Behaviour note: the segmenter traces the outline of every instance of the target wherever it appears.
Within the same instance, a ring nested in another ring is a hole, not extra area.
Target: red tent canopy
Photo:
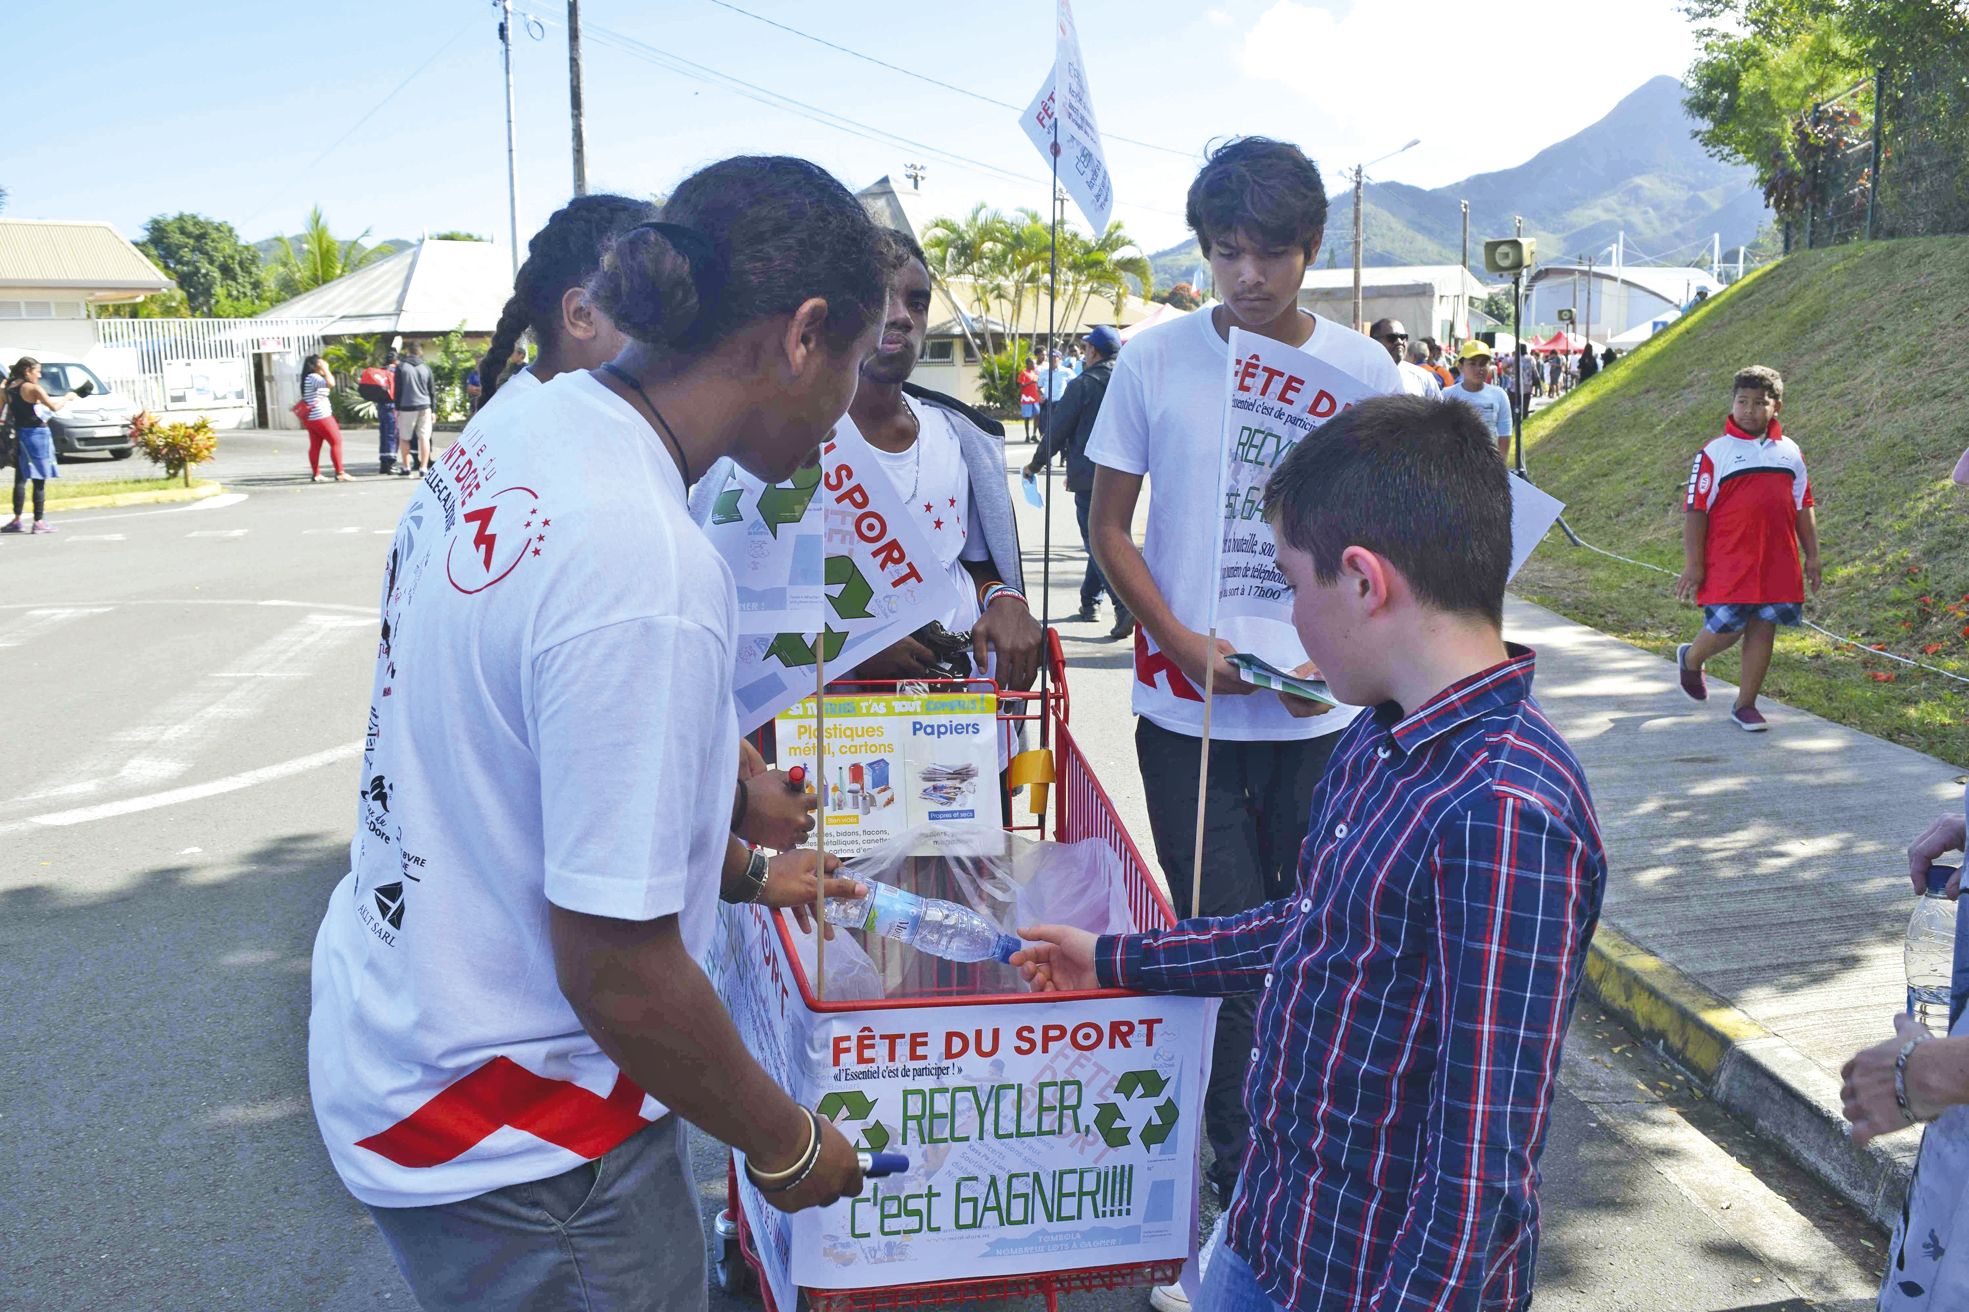
[[[1533,340],[1528,347],[1532,352],[1540,354],[1576,354],[1585,347],[1585,340],[1578,336],[1561,331],[1555,333],[1548,339],[1542,341]]]

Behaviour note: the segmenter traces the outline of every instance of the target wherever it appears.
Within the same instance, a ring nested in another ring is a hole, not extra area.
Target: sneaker
[[[335,475],[335,482],[350,482],[354,481],[353,477],[344,471]]]
[[[1680,688],[1690,699],[1699,702],[1707,699],[1706,680],[1703,672],[1699,669],[1692,670],[1685,664],[1687,655],[1692,650],[1692,644],[1686,643],[1677,647],[1676,656]]]
[[[1730,718],[1738,727],[1746,732],[1759,733],[1767,731],[1769,721],[1753,706],[1739,706],[1732,710]]]
[[[52,533],[56,531],[55,527],[44,520],[34,520],[30,533],[37,534]]]
[[[28,531],[21,518],[17,517],[0,526],[0,533],[23,533]]]
[[[1109,631],[1110,638],[1117,640],[1132,638],[1134,627],[1134,618],[1126,607],[1117,602],[1114,622]]]
[[[1190,1312],[1191,1302],[1179,1284],[1172,1284],[1156,1287],[1152,1290],[1149,1299],[1149,1306],[1156,1312]]]
[[[320,483],[324,481],[324,476],[318,472],[311,475],[311,483]]]
[[[1097,613],[1095,605],[1083,602],[1079,609],[1073,617],[1075,621],[1084,623],[1096,621]]]

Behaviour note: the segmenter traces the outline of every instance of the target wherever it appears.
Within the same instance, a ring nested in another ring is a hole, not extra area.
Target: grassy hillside
[[[1568,503],[1567,520],[1582,537],[1610,551],[1680,570],[1681,494],[1694,452],[1721,429],[1735,368],[1762,362],[1786,377],[1785,432],[1799,441],[1812,476],[1826,578],[1807,616],[1834,630],[1969,676],[1969,492],[1949,483],[1950,469],[1969,442],[1969,405],[1960,344],[1969,333],[1969,238],[1936,238],[1874,243],[1794,255],[1745,280],[1530,421],[1526,459],[1534,480]],[[1783,630],[1766,693],[1776,699],[1969,766],[1969,687],[1841,647],[1807,630]],[[1516,592],[1663,655],[1694,632],[1701,612],[1674,602],[1670,579],[1572,547],[1555,531],[1519,577]],[[1733,652],[1709,666],[1713,674],[1735,679]]]

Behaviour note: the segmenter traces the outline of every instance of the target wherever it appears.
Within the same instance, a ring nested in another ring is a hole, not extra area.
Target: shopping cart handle
[[[858,1153],[858,1160],[863,1174],[867,1177],[880,1177],[904,1173],[909,1169],[909,1158],[903,1154],[882,1152],[872,1153]]]

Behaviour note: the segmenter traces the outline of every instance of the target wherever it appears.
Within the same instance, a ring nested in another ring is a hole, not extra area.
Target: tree
[[[1686,74],[1684,107],[1704,125],[1694,135],[1714,157],[1754,168],[1760,185],[1768,189],[1777,177],[1798,171],[1795,124],[1817,103],[1840,93],[1866,75],[1865,55],[1849,28],[1843,0],[1698,0],[1685,8],[1691,19],[1708,24],[1697,31],[1701,52]]]
[[[270,284],[257,252],[243,242],[231,224],[195,213],[152,216],[136,245],[176,283],[179,305],[160,304],[157,309],[198,316],[251,317],[269,304]],[[168,302],[172,295],[168,293],[152,300]]]
[[[481,235],[461,230],[449,230],[432,234],[430,239],[435,240],[469,241],[473,242],[488,243],[491,239]]]
[[[1150,297],[1152,301],[1165,304],[1179,310],[1187,311],[1199,308],[1202,303],[1202,298],[1191,283],[1185,281],[1176,283],[1171,287]]]
[[[1125,307],[1132,288],[1146,297],[1153,289],[1153,272],[1150,264],[1119,221],[1113,221],[1099,239],[1088,239],[1076,233],[1061,233],[1061,294],[1067,305],[1066,322],[1074,322],[1096,295],[1110,302],[1118,315]]]
[[[272,269],[274,282],[281,296],[290,298],[356,271],[387,253],[382,247],[366,248],[361,244],[369,235],[368,229],[346,243],[334,237],[319,205],[311,208],[298,248],[293,239],[282,235]]]

